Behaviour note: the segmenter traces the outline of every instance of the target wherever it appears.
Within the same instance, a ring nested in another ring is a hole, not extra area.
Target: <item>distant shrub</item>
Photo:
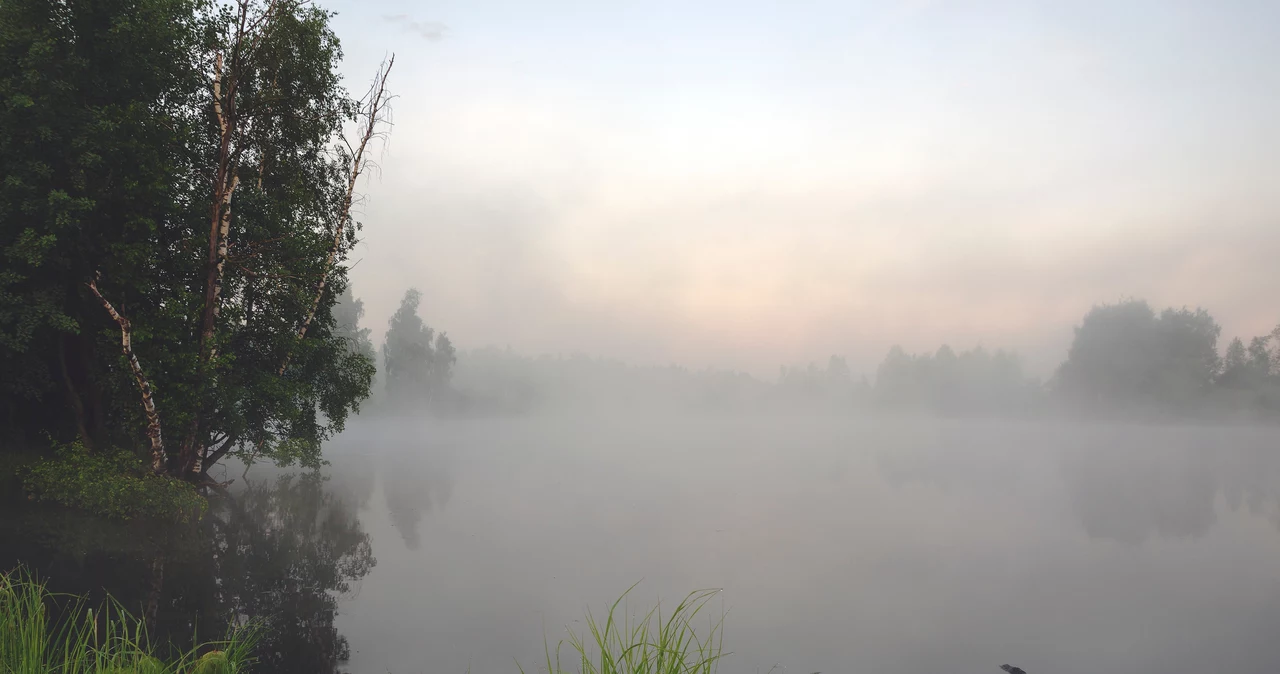
[[[24,489],[32,500],[53,502],[111,517],[124,519],[145,518],[187,522],[200,519],[207,510],[207,501],[191,484],[171,478],[151,475],[141,460],[129,453],[118,451],[90,452],[78,442],[58,449],[54,458],[44,459],[22,469],[21,476]]]

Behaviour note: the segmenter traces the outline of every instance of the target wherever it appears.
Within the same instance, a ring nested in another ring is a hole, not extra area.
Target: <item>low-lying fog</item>
[[[676,417],[596,414],[474,420],[359,418],[329,446],[326,488],[368,534],[376,564],[340,595],[336,628],[350,641],[350,672],[492,672],[537,669],[545,633],[553,643],[578,628],[587,606],[598,614],[631,584],[641,581],[629,610],[642,612],[659,595],[668,606],[696,588],[724,588],[714,611],[727,610],[725,672],[848,672],[994,672],[1006,661],[1035,672],[1119,672],[1173,674],[1280,671],[1273,630],[1280,616],[1280,435],[1275,429],[907,419],[874,421],[811,415]],[[255,466],[248,481],[269,486],[279,471]]]

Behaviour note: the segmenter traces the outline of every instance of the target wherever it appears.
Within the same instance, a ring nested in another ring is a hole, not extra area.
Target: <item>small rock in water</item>
[[[1007,664],[1001,665],[1001,669],[1009,674],[1027,674],[1024,669]]]

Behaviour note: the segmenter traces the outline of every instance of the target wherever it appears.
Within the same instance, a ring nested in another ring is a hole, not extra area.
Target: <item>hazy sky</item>
[[[361,211],[366,227],[352,276],[377,340],[406,286],[422,289],[424,318],[464,348],[496,343],[531,353],[580,351],[638,362],[721,366],[773,374],[779,365],[845,354],[858,369],[871,369],[891,344],[931,351],[941,343],[1014,347],[1042,374],[1062,359],[1074,325],[1092,303],[1136,296],[1160,305],[1205,305],[1224,326],[1224,337],[1264,333],[1280,320],[1280,49],[1280,2],[1145,1],[757,2],[494,0],[419,2],[332,0],[350,88],[361,91],[382,55],[394,50],[395,128]]]

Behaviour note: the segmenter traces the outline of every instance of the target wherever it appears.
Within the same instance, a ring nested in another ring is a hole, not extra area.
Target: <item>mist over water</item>
[[[508,671],[541,663],[543,630],[554,645],[590,606],[597,614],[633,582],[643,580],[630,606],[640,612],[659,596],[670,604],[693,588],[723,587],[728,671],[767,671],[988,672],[1009,661],[1035,672],[1273,672],[1280,666],[1272,635],[1280,606],[1280,458],[1276,428],[1182,427],[915,419],[877,422],[808,414],[743,417],[663,417],[602,414],[588,419],[550,416],[500,420],[358,419],[331,446],[326,488],[347,503],[369,536],[377,565],[339,597],[335,626],[350,642],[349,672]]]
[[[1275,7],[1237,2],[1226,8],[1030,3],[975,9],[942,3],[820,3],[804,8],[657,4],[637,12],[555,3],[494,12],[477,5],[433,9],[450,29],[422,40],[426,15],[345,13],[337,20],[405,48],[414,81],[384,182],[370,188],[367,263],[352,272],[343,328],[381,370],[365,412],[326,447],[328,488],[344,495],[370,538],[379,562],[340,603],[335,623],[350,642],[352,672],[505,671],[542,662],[543,634],[554,643],[637,581],[637,611],[705,586],[723,588],[729,672],[994,672],[1006,662],[1031,672],[1280,672],[1271,632],[1280,612],[1280,328],[1275,324],[1276,195],[1264,179],[1276,139],[1274,45],[1259,27],[1274,24]]]
[[[715,587],[706,627],[724,614],[725,674],[994,674],[1007,662],[1033,674],[1275,674],[1280,671],[1280,193],[1275,165],[1280,149],[1280,2],[774,2],[537,2],[0,0],[0,199],[0,571],[31,569],[54,591],[117,599],[149,625],[158,649],[256,621],[261,674],[539,673],[552,648],[634,586],[622,611],[633,616]],[[208,504],[198,522],[170,523]]]

